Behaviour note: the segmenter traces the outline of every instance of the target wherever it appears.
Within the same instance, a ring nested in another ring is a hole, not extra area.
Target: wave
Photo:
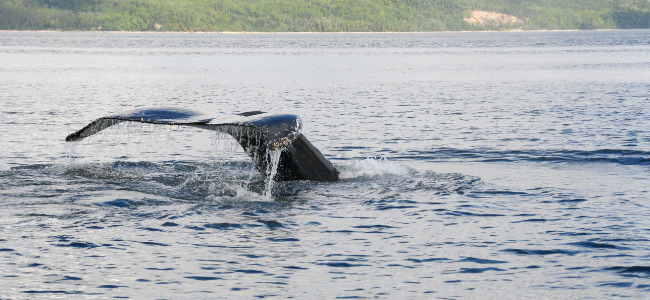
[[[327,201],[332,198],[341,199],[365,199],[364,204],[375,206],[377,210],[410,209],[417,207],[415,203],[435,195],[464,194],[474,190],[482,184],[480,178],[456,173],[443,173],[416,170],[402,163],[386,159],[352,159],[334,163],[341,173],[341,181],[334,183],[327,183],[308,181],[275,182],[272,190],[267,192],[267,179],[258,173],[251,162],[227,162],[165,161],[161,162],[139,161],[117,161],[109,163],[77,163],[46,165],[30,165],[13,168],[9,171],[0,173],[0,184],[6,191],[0,194],[10,196],[15,199],[33,198],[40,199],[53,197],[85,206],[119,210],[143,207],[155,207],[183,203],[190,205],[214,205],[234,207],[279,208],[308,200],[312,202]]]
[[[503,150],[481,149],[469,149],[439,148],[439,149],[423,151],[411,151],[406,155],[399,158],[404,159],[420,159],[441,161],[454,160],[458,160],[482,162],[540,162],[563,163],[610,163],[624,165],[650,165],[650,151],[619,149],[575,150],[568,150],[564,149],[554,150]]]

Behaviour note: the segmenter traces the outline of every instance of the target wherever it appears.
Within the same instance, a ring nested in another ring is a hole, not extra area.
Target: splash
[[[410,167],[392,162],[385,158],[369,158],[362,160],[356,160],[351,163],[353,164],[338,167],[340,171],[340,179],[349,179],[363,177],[371,177],[389,175],[408,175],[413,171]]]

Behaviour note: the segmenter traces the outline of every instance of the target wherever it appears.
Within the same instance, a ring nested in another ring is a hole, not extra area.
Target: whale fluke
[[[259,111],[245,112],[220,118],[210,117],[200,112],[186,109],[166,108],[137,110],[100,118],[90,123],[81,129],[67,136],[65,140],[69,142],[78,141],[99,132],[104,129],[125,121],[155,124],[189,126],[226,133],[235,138],[252,160],[257,169],[265,176],[270,176],[270,155],[268,150],[282,150],[275,180],[300,180],[333,181],[338,180],[338,172],[317,148],[313,146],[305,136],[301,134],[302,123],[299,117],[295,115],[274,115]]]

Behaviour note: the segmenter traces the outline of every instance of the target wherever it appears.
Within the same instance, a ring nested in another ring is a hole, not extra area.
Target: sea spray
[[[250,161],[250,158],[245,154],[237,140],[230,135],[226,133],[215,131],[215,134],[211,135],[209,151],[204,152],[213,162],[218,162],[222,164],[236,162],[239,166],[244,162]]]

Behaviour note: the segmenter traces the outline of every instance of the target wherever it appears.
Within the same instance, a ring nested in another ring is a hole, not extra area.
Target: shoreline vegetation
[[[376,32],[370,31],[334,31],[320,32],[276,31],[278,32],[270,31],[127,31],[123,30],[119,31],[97,30],[6,30],[0,29],[0,33],[19,33],[23,32],[42,33],[69,33],[124,34],[156,34],[203,35],[294,35],[333,35],[342,34],[359,35],[374,34],[378,35],[405,34],[435,34],[458,33],[475,33],[479,32],[486,33],[506,33],[511,32],[515,33],[522,32],[572,32],[585,31],[584,29],[554,29],[548,30],[544,29],[526,30],[519,29],[503,30],[488,30],[472,31],[468,30],[460,31],[405,31],[401,32],[387,31]],[[630,30],[636,29],[642,30],[647,28],[635,28],[631,29],[587,29],[586,31],[603,31]]]
[[[436,0],[291,0],[54,0],[5,0],[0,2],[0,30],[136,32],[158,32],[231,33],[380,33],[471,31],[517,31],[617,29],[650,28],[650,0]]]

